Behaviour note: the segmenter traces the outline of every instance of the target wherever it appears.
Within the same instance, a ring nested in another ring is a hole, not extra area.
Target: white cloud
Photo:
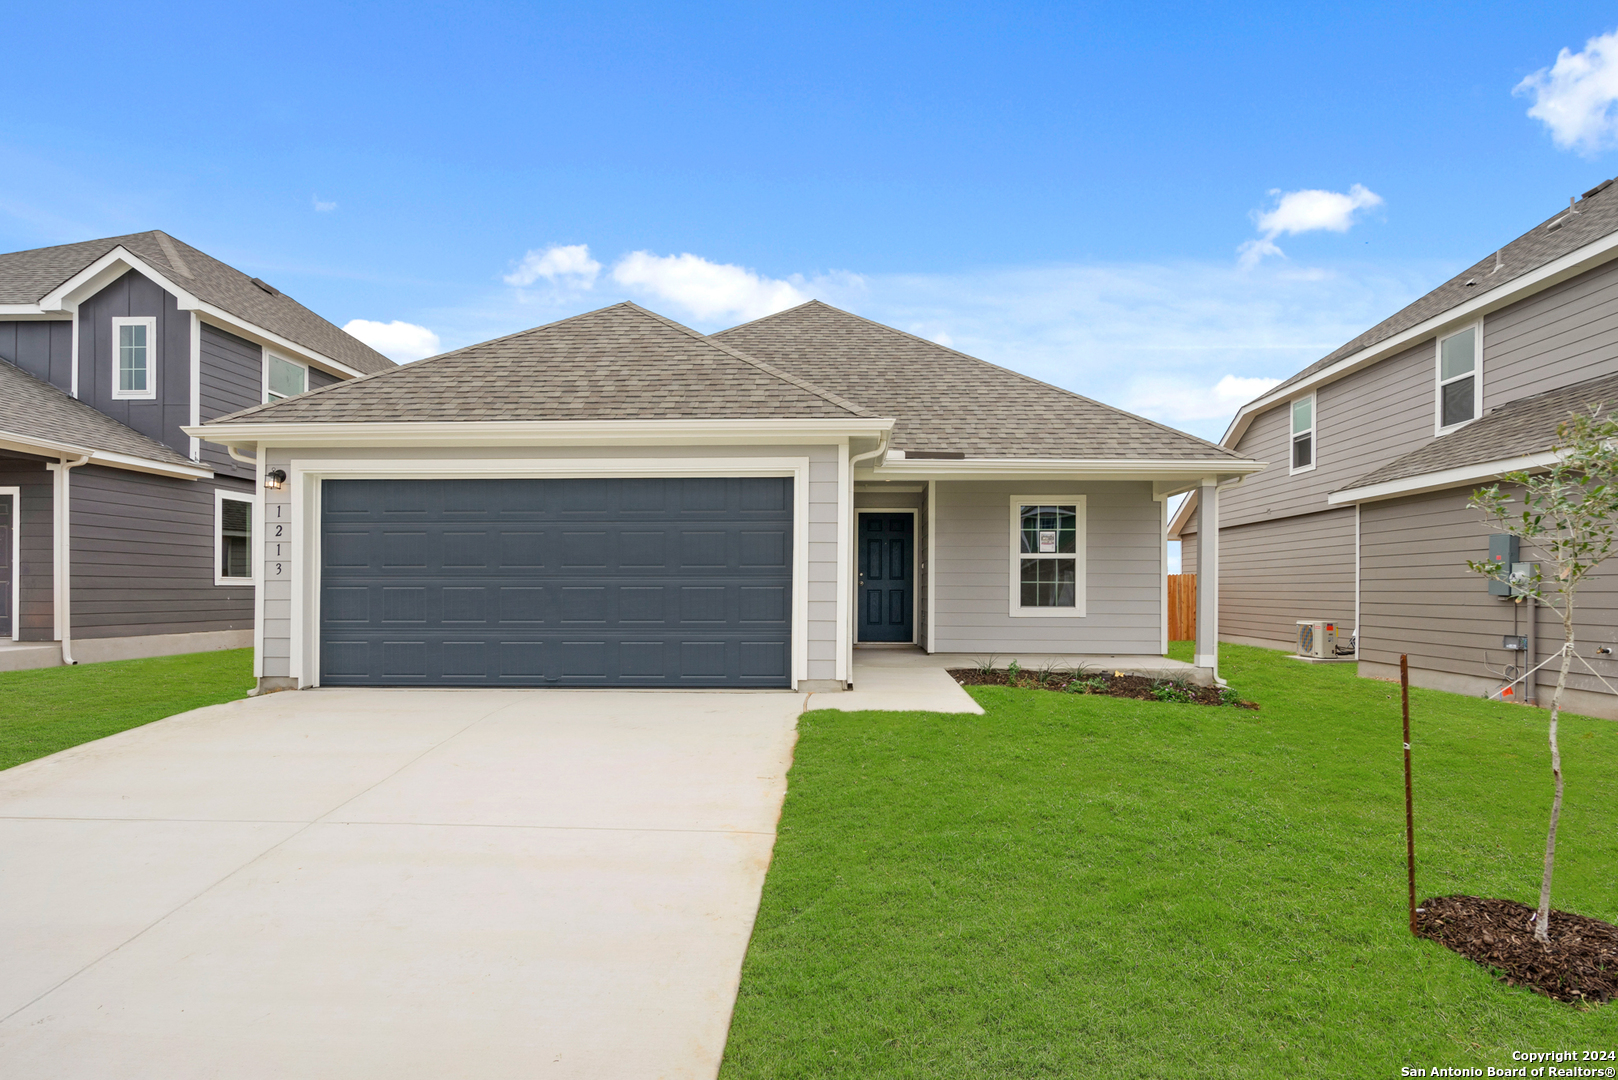
[[[1618,119],[1613,108],[1618,99],[1618,31],[1588,39],[1584,52],[1574,53],[1563,47],[1552,66],[1541,69],[1523,79],[1512,91],[1517,95],[1531,95],[1535,101],[1528,110],[1528,115],[1544,123],[1558,148],[1577,150],[1589,156],[1618,142]]]
[[[560,283],[588,289],[593,287],[602,265],[591,257],[587,244],[572,245],[555,245],[542,249],[529,250],[514,271],[502,278],[507,284],[519,287],[531,286],[542,277],[554,284]]]
[[[936,343],[947,348],[953,348],[954,342],[952,337],[946,332],[940,331],[932,336],[931,340]]]
[[[330,212],[335,210],[338,204],[334,201],[323,201],[316,195],[312,195],[311,199],[313,207],[316,212]]]
[[[343,326],[344,331],[397,362],[406,363],[434,355],[442,351],[438,335],[425,327],[397,320],[386,323],[355,318]]]
[[[1131,397],[1123,406],[1131,411],[1150,415],[1155,419],[1178,426],[1199,421],[1228,420],[1240,406],[1252,400],[1279,383],[1281,379],[1264,376],[1239,376],[1226,373],[1211,386],[1199,380],[1154,377],[1137,380],[1131,390]]]
[[[1275,201],[1272,207],[1254,212],[1253,219],[1262,236],[1245,242],[1238,247],[1240,265],[1249,269],[1267,256],[1284,254],[1274,242],[1279,235],[1294,235],[1315,231],[1346,232],[1354,224],[1357,211],[1384,204],[1382,198],[1362,185],[1354,184],[1346,194],[1318,189],[1306,189],[1284,193],[1275,188],[1269,194]]]
[[[653,300],[676,304],[697,320],[730,319],[748,321],[796,306],[811,298],[799,288],[806,282],[799,276],[790,281],[768,278],[739,265],[715,263],[692,254],[661,256],[639,250],[622,258],[611,271],[613,281]]]

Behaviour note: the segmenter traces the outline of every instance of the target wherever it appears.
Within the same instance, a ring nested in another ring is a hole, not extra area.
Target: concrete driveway
[[[716,1073],[779,814],[802,695],[536,691],[320,691],[285,693],[195,711],[0,773],[0,1076],[46,1078],[296,1078],[711,1077]]]

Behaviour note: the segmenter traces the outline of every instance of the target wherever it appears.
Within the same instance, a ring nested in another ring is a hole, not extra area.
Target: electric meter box
[[[1519,560],[1519,538],[1513,535],[1501,533],[1490,534],[1489,561],[1499,576],[1491,576],[1488,581],[1488,589],[1490,596],[1509,597],[1514,594],[1508,579],[1512,568]]]

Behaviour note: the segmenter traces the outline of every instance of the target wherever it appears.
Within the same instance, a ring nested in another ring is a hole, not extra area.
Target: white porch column
[[[1204,477],[1198,492],[1197,542],[1198,548],[1196,615],[1195,666],[1211,669],[1217,678],[1218,654],[1218,591],[1219,557],[1218,490],[1216,477]]]

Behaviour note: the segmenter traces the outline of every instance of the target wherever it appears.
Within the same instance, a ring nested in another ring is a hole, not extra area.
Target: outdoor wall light
[[[266,489],[273,490],[277,490],[281,489],[287,478],[286,472],[281,469],[274,469],[266,472],[264,485]]]

